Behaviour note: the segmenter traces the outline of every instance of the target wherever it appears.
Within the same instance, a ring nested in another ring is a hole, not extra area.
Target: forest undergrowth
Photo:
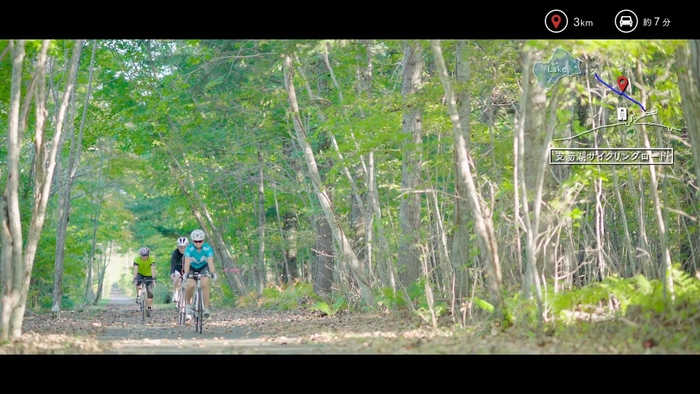
[[[662,281],[646,279],[642,274],[628,279],[612,276],[580,288],[555,293],[551,285],[543,290],[544,315],[539,323],[537,317],[537,305],[534,299],[521,299],[519,292],[507,296],[502,321],[495,321],[494,307],[482,298],[474,297],[453,307],[449,301],[428,303],[421,280],[401,293],[383,289],[377,295],[379,309],[371,310],[357,306],[344,295],[317,296],[310,284],[298,283],[292,286],[269,286],[260,297],[254,292],[237,299],[237,306],[242,309],[296,312],[302,317],[304,310],[309,317],[295,320],[297,328],[306,341],[338,341],[354,339],[366,347],[376,346],[390,352],[400,352],[419,348],[428,353],[700,353],[700,280],[677,267],[673,270],[674,288],[673,298],[665,294]],[[349,330],[346,326],[354,324],[353,319],[364,322],[368,329]]]
[[[311,284],[301,282],[280,286],[271,284],[260,294],[254,292],[235,298],[219,294],[214,309],[213,321],[230,327],[243,327],[262,341],[281,344],[318,345],[343,353],[502,354],[629,354],[700,353],[700,280],[677,268],[673,272],[675,297],[665,296],[662,282],[639,275],[631,278],[610,277],[582,288],[554,293],[552,288],[543,289],[544,315],[538,326],[537,305],[534,299],[521,299],[519,292],[507,296],[501,322],[496,320],[493,307],[483,299],[474,297],[453,307],[450,301],[427,302],[422,280],[400,293],[384,289],[377,293],[377,307],[360,307],[354,297],[340,294],[316,295]],[[108,327],[127,325],[128,317],[115,315],[115,310],[103,306],[62,312],[60,319],[53,319],[49,311],[28,311],[21,340],[0,345],[0,354],[103,353],[110,347],[97,339]],[[160,324],[169,324],[172,304],[161,304]]]

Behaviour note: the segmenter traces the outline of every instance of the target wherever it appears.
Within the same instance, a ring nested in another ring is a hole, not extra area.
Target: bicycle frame
[[[178,300],[177,304],[178,314],[178,323],[181,325],[185,324],[186,320],[186,313],[185,290],[185,283],[181,282],[178,292]]]
[[[192,308],[195,325],[195,332],[199,332],[201,334],[203,330],[203,293],[201,283],[201,277],[205,276],[209,277],[209,275],[202,275],[198,273],[193,273],[191,277],[188,277],[188,281],[191,278],[195,280],[195,291],[193,297]]]
[[[139,311],[141,311],[142,315],[142,324],[145,324],[146,318],[146,306],[143,304],[147,303],[147,290],[146,288],[149,282],[156,282],[152,279],[144,279],[142,280],[141,289],[139,295],[140,302],[139,303]]]

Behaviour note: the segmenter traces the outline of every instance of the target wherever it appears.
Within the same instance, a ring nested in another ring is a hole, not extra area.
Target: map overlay
[[[547,89],[548,89],[555,85],[562,77],[582,74],[580,66],[580,60],[564,49],[557,48],[548,62],[544,63],[538,62],[534,64],[534,73],[537,79],[538,84]]]

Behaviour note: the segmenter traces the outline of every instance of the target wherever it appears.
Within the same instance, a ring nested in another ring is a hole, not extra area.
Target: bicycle
[[[202,275],[199,273],[192,273],[188,275],[188,279],[191,278],[195,279],[196,283],[195,292],[194,291],[192,306],[193,304],[192,312],[195,325],[195,332],[202,334],[203,328],[203,312],[204,308],[203,301],[203,292],[201,284],[201,277],[206,276],[212,278],[208,275]]]
[[[147,292],[146,288],[149,282],[155,282],[155,279],[143,279],[140,292],[139,293],[139,310],[142,314],[142,324],[145,324],[146,319],[147,309],[144,305],[147,301]]]
[[[181,325],[185,324],[186,320],[186,313],[185,290],[185,285],[184,281],[180,285],[180,287],[177,293],[178,295],[178,300],[176,305],[178,312],[178,324]]]

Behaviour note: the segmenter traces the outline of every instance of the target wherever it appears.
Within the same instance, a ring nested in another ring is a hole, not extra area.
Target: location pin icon
[[[617,78],[617,83],[620,90],[620,93],[624,93],[628,85],[628,81],[627,77],[623,76],[621,76]]]
[[[554,26],[555,29],[558,29],[558,27],[561,21],[561,17],[558,15],[556,14],[551,17],[551,21]]]

